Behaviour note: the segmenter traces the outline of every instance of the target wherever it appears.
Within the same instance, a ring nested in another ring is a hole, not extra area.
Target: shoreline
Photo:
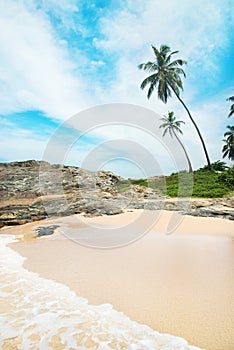
[[[202,217],[226,219],[234,221],[234,197],[207,198],[195,197],[190,198],[182,197],[165,197],[164,199],[160,198],[151,200],[149,199],[142,198],[125,207],[125,209],[118,208],[112,209],[105,206],[94,212],[92,206],[85,210],[81,208],[77,211],[73,211],[77,214],[70,214],[70,216],[75,215],[86,215],[92,217],[107,215],[113,216],[125,213],[127,211],[141,210],[164,211],[175,212],[181,215],[186,216]],[[59,196],[47,196],[46,200],[39,197],[31,203],[25,199],[16,200],[12,202],[12,200],[0,205],[3,212],[0,218],[0,231],[2,227],[21,226],[31,222],[43,221],[48,219],[46,211],[43,215],[36,215],[35,212],[31,218],[29,212],[25,217],[25,213],[18,216],[17,211],[20,207],[22,212],[24,212],[25,208],[31,207],[39,204],[44,201],[58,199]],[[66,215],[63,211],[56,214],[56,216],[50,215],[53,219],[65,217]],[[14,211],[16,213],[7,213],[9,209]]]
[[[223,217],[193,215],[189,213],[184,213],[174,210],[155,210],[151,209],[147,210],[143,209],[127,208],[121,213],[110,215],[102,214],[104,215],[88,215],[84,213],[74,214],[67,216],[52,216],[47,218],[34,220],[23,224],[15,225],[6,225],[0,228],[0,235],[5,233],[8,234],[12,234],[19,238],[20,235],[25,236],[21,241],[33,241],[38,238],[41,240],[57,236],[57,231],[51,236],[37,237],[36,228],[43,226],[47,226],[59,223],[65,223],[71,221],[75,218],[75,221],[80,220],[79,226],[81,227],[92,226],[92,222],[95,222],[94,226],[100,227],[99,223],[100,223],[104,220],[105,224],[110,227],[109,222],[123,221],[123,227],[127,224],[129,219],[131,223],[135,218],[131,220],[131,216],[137,213],[140,215],[144,212],[158,213],[154,221],[152,229],[160,231],[160,233],[168,234],[168,232],[166,232],[167,226],[170,221],[172,216],[175,216],[176,223],[173,227],[173,232],[169,234],[179,233],[193,233],[197,235],[206,234],[214,236],[227,236],[234,239],[234,221]],[[223,223],[225,223],[226,231],[223,230]],[[162,221],[160,218],[162,214],[164,216]],[[116,225],[114,223],[113,229]]]
[[[118,249],[103,250],[97,249],[90,249],[63,237],[59,230],[51,236],[34,239],[29,236],[26,242],[12,244],[9,246],[27,259],[24,263],[25,268],[34,272],[45,278],[51,279],[66,285],[78,295],[87,298],[90,303],[96,305],[106,303],[112,304],[115,309],[123,312],[133,320],[145,324],[162,333],[168,333],[185,338],[189,343],[210,350],[230,350],[234,335],[231,330],[231,326],[234,320],[234,304],[233,300],[234,282],[232,278],[233,240],[234,236],[233,223],[229,220],[222,219],[185,216],[172,235],[165,235],[165,230],[173,212],[163,211],[151,231],[135,242]],[[111,225],[116,228],[135,220],[141,210],[133,210],[120,215],[85,218],[78,215],[81,220],[79,230],[89,227],[92,232],[98,227]],[[6,228],[0,232],[9,234],[27,232],[32,232],[33,227],[50,224],[51,219],[11,228]],[[74,217],[62,217],[51,220],[55,223],[68,226],[74,224]]]

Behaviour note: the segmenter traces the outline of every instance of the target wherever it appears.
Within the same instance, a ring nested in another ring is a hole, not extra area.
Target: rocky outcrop
[[[91,172],[78,167],[59,165],[52,165],[43,161],[30,160],[29,161],[6,163],[0,163],[0,194],[1,198],[0,211],[0,220],[1,226],[6,225],[10,225],[23,224],[27,222],[42,219],[51,216],[60,216],[83,212],[87,214],[98,215],[106,214],[111,215],[121,213],[123,204],[118,198],[118,193],[117,184],[121,178],[112,173],[103,171]]]
[[[213,199],[176,198],[160,197],[152,199],[151,197],[146,198],[136,198],[129,204],[129,208],[136,209],[161,210],[178,211],[185,215],[190,215],[204,217],[213,217],[224,218],[234,220],[234,197]]]
[[[187,214],[195,216],[208,217],[215,217],[224,218],[232,220],[234,220],[234,197],[230,197],[224,199],[224,198],[208,200],[195,200],[191,202],[191,206],[187,213]]]
[[[124,191],[119,189],[119,182],[124,179],[110,172],[103,171],[91,172],[74,166],[54,165],[41,161],[29,160],[29,161],[6,163],[0,163],[0,194],[1,198],[0,207],[0,227],[7,225],[17,225],[26,223],[32,221],[43,219],[49,216],[62,216],[80,213],[87,215],[101,215],[103,214],[112,215],[120,213],[126,208],[155,210],[176,210],[186,214],[201,216],[210,216],[234,219],[234,198],[208,199],[175,199],[160,195],[160,191],[137,185],[128,185]]]

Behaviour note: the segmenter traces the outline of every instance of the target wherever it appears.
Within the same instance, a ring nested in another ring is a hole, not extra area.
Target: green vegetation
[[[234,160],[234,126],[232,126],[228,125],[227,127],[228,131],[224,134],[225,139],[223,140],[225,143],[222,150],[223,154],[223,158],[225,158],[227,156],[230,160]]]
[[[213,171],[222,171],[220,172],[227,170],[229,168],[226,164],[225,162],[219,160],[211,164],[211,167]],[[208,167],[206,166],[203,167],[204,170],[208,170]]]
[[[234,113],[234,104],[232,104],[230,108],[230,111],[228,117],[231,117]],[[230,101],[234,102],[234,96],[232,96],[227,99],[229,101]]]
[[[222,149],[223,154],[223,158],[227,157],[231,160],[234,161],[234,127],[233,125],[229,125],[227,126],[228,132],[227,130],[224,134],[225,139],[223,140],[225,143],[225,144]],[[231,117],[234,113],[234,104],[232,104],[230,108],[230,111],[228,117]],[[232,96],[226,100],[234,102],[234,96]]]
[[[148,186],[148,184],[147,180],[143,179],[134,179],[130,180],[131,182],[131,184],[136,185],[144,186]]]
[[[206,165],[204,168],[196,170],[192,175],[184,171],[177,173],[172,173],[171,175],[163,177],[156,177],[152,180],[147,181],[146,179],[129,179],[119,183],[119,190],[122,191],[129,189],[131,185],[140,185],[159,190],[162,195],[167,195],[171,197],[183,196],[186,197],[191,188],[191,180],[193,180],[192,197],[211,198],[215,198],[233,195],[234,189],[234,167],[225,170],[219,171],[214,170],[214,168],[221,167],[222,164],[222,169],[226,168],[223,162],[219,161],[211,164],[212,170],[208,170]],[[181,191],[178,195],[178,183],[180,183],[180,189]]]
[[[217,165],[217,161],[216,163],[211,164],[212,170],[208,170],[206,166],[203,168],[197,170],[192,174],[194,175],[193,182],[194,180],[193,186],[193,190],[192,197],[214,198],[228,196],[233,192],[234,188],[234,167],[227,170],[220,172],[213,170]],[[173,174],[170,176],[166,177],[167,185],[167,194],[173,197],[178,195],[178,174]],[[186,177],[190,174],[185,174],[184,178],[186,182]]]
[[[117,184],[118,190],[119,192],[123,192],[127,190],[129,190],[131,185],[138,185],[148,187],[150,187],[147,180],[145,179],[129,179],[127,180],[118,181],[120,182]]]
[[[220,174],[219,175],[219,181],[220,181],[224,184],[229,188],[233,190],[234,190],[234,167],[230,168],[226,171]]]

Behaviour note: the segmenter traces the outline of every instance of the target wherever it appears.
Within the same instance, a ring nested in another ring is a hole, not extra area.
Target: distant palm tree
[[[164,136],[169,132],[170,136],[173,138],[174,135],[175,137],[181,146],[185,154],[186,158],[188,162],[189,169],[189,173],[191,173],[193,171],[191,163],[189,157],[185,148],[183,144],[177,135],[178,133],[183,134],[181,129],[180,128],[181,124],[185,124],[185,122],[180,120],[176,120],[176,117],[174,116],[174,112],[168,112],[168,116],[164,116],[164,117],[160,119],[164,122],[159,127],[165,129],[163,133],[163,137]]]
[[[229,159],[234,161],[234,126],[227,125],[229,126],[226,127],[230,130],[224,134],[224,138],[225,137],[227,138],[223,140],[226,144],[224,145],[222,150],[223,154],[223,158],[225,158],[227,155]]]
[[[171,97],[171,92],[173,92],[181,103],[187,112],[198,134],[202,144],[207,161],[208,167],[211,170],[211,165],[207,150],[203,139],[200,131],[197,125],[192,117],[190,112],[187,107],[183,101],[180,97],[180,93],[183,89],[182,81],[180,75],[186,77],[185,73],[182,68],[179,67],[186,63],[186,60],[178,59],[171,61],[173,55],[179,52],[177,51],[171,52],[170,47],[166,45],[162,45],[159,50],[153,46],[152,47],[155,57],[155,61],[151,62],[143,63],[138,66],[139,69],[142,69],[150,73],[150,76],[143,80],[141,85],[141,89],[144,89],[148,84],[149,86],[147,95],[148,99],[150,98],[155,89],[157,89],[158,98],[166,103],[169,97]]]
[[[231,117],[234,113],[234,104],[232,104],[230,108],[230,112],[228,116],[229,117]],[[227,99],[229,101],[230,101],[234,102],[234,96],[232,96]]]

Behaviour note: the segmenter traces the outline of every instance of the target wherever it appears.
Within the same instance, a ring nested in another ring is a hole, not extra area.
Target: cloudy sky
[[[110,124],[100,125],[95,106],[114,104],[128,104],[144,107],[156,113],[158,118],[173,110],[178,118],[185,121],[182,138],[195,169],[205,164],[205,158],[198,137],[185,112],[176,99],[172,98],[166,105],[159,101],[155,95],[148,101],[145,92],[138,87],[146,75],[137,68],[138,64],[153,59],[151,45],[158,47],[162,44],[167,44],[174,50],[179,50],[178,58],[186,59],[188,63],[184,68],[187,77],[184,81],[184,90],[181,96],[187,104],[203,135],[212,161],[221,159],[222,139],[226,126],[233,121],[227,119],[230,103],[225,99],[234,94],[234,66],[233,62],[234,50],[234,32],[233,28],[234,10],[232,0],[89,0],[0,0],[0,161],[39,159],[58,160],[53,154],[60,151],[57,138],[52,148],[51,141],[56,133],[60,135],[59,141],[67,148],[61,161],[70,164],[91,167],[92,159],[96,160],[95,167],[113,170],[126,177],[135,177],[144,176],[145,171],[135,155],[139,151],[139,158],[147,158],[138,148],[145,149],[145,154],[151,153],[163,173],[176,170],[177,162],[169,159],[173,157],[165,144],[164,150],[160,150],[156,137],[161,133],[156,122],[153,136],[143,130],[145,123],[126,125],[132,117],[133,109],[126,112],[126,120],[114,120],[110,109],[104,108],[103,113],[109,114]],[[91,121],[88,132],[82,123],[87,116],[84,111],[90,108],[92,112],[88,117]],[[76,114],[76,123],[70,123],[71,119]]]

